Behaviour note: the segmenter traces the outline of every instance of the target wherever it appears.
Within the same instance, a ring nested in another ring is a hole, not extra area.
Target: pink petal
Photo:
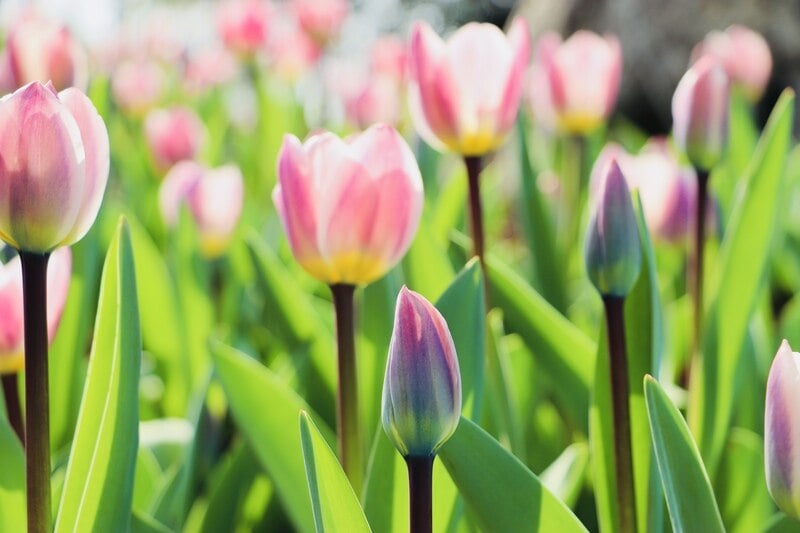
[[[0,373],[5,365],[1,359],[20,355],[23,351],[23,302],[21,268],[19,257],[16,256],[4,265],[0,266]]]
[[[244,192],[242,174],[238,167],[234,165],[227,165],[216,169],[211,170],[188,191],[187,199],[200,231],[200,235],[207,253],[214,256],[225,246],[237,224],[241,213]]]
[[[177,224],[181,206],[190,189],[201,179],[206,169],[202,165],[194,161],[182,161],[173,166],[166,175],[159,191],[159,205],[163,220],[168,227],[173,227]]]
[[[65,247],[56,249],[51,255],[48,266],[47,281],[47,310],[48,340],[52,342],[61,319],[62,314],[65,307],[71,279],[72,267],[72,255],[69,247]]]

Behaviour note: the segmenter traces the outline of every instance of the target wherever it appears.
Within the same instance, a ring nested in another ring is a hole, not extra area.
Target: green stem
[[[27,511],[29,533],[49,533],[51,528],[50,481],[49,402],[48,367],[47,296],[47,266],[49,254],[20,251],[23,283],[25,374],[25,401],[27,432],[26,449]]]
[[[23,446],[25,442],[24,425],[21,413],[21,408],[19,400],[18,381],[18,373],[13,373],[2,375],[2,385],[6,409],[10,425],[17,435]]]
[[[360,494],[362,488],[364,464],[359,424],[357,390],[358,390],[355,354],[354,305],[355,286],[347,284],[333,284],[331,288],[336,317],[338,368],[337,420],[339,457],[344,471],[347,475],[356,494]]]
[[[417,457],[409,456],[405,458],[408,470],[409,484],[409,501],[410,533],[432,533],[432,479],[435,456],[429,456]]]
[[[615,467],[620,527],[621,533],[634,533],[636,529],[636,516],[633,475],[629,405],[629,389],[624,318],[624,297],[604,295],[603,300],[605,309],[609,348],[614,438]]]
[[[484,232],[479,180],[482,167],[482,160],[480,156],[466,156],[464,159],[467,170],[469,193],[470,216],[474,255],[477,256],[482,264],[484,260]]]
[[[697,198],[697,209],[695,215],[695,228],[693,256],[690,285],[693,298],[693,344],[692,357],[697,357],[701,349],[703,320],[703,293],[705,228],[708,199],[708,190],[709,172],[697,169],[697,178],[698,191]]]

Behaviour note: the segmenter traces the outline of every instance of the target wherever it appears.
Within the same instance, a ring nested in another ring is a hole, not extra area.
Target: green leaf
[[[315,526],[318,533],[329,531],[367,532],[371,531],[355,494],[333,452],[307,413],[300,412],[300,431],[306,474],[312,505]]]
[[[80,412],[64,485],[63,494],[55,528],[55,532],[90,531],[118,531],[126,529],[130,521],[135,467],[138,445],[138,393],[141,347],[134,263],[128,226],[122,218],[108,250],[102,275],[95,333]]]
[[[549,467],[540,474],[540,480],[554,495],[571,507],[575,504],[585,481],[586,474],[589,463],[589,448],[584,442],[579,442],[569,445]]]
[[[0,524],[0,531],[25,531],[27,526],[25,482],[25,458],[23,449],[20,442],[7,420],[4,408],[0,413],[0,473]]]
[[[406,277],[406,283],[414,290],[432,301],[440,297],[451,282],[455,274],[446,253],[446,248],[435,241],[430,226],[426,222],[429,217],[423,214],[423,220],[420,225],[414,240],[403,261],[403,270]]]
[[[230,528],[233,518],[238,516],[238,509],[247,491],[252,484],[259,470],[257,460],[249,446],[240,441],[228,455],[219,479],[213,486],[202,522],[200,532],[205,533],[216,533]]]
[[[222,344],[215,344],[213,353],[217,374],[230,403],[230,407],[237,422],[273,483],[287,512],[298,530],[304,532],[314,531],[314,523],[305,480],[305,470],[300,445],[300,431],[297,421],[298,412],[310,410],[303,400],[282,380],[265,367],[246,355]],[[323,426],[322,433],[329,442],[334,442],[333,433]]]
[[[130,529],[131,533],[172,533],[172,530],[159,522],[155,518],[135,510],[131,517]]]
[[[764,286],[776,231],[783,191],[784,168],[790,143],[793,120],[794,94],[788,88],[776,104],[759,143],[738,201],[734,208],[716,264],[717,268],[710,285],[713,304],[707,314],[704,335],[702,362],[693,371],[688,412],[689,422],[710,472],[715,472],[725,442],[737,387],[739,363],[750,320]]]
[[[482,531],[504,533],[514,531],[556,531],[562,533],[587,531],[585,527],[563,502],[559,500],[515,457],[476,424],[462,417],[456,432],[442,448],[439,456],[467,504],[468,509]]]
[[[364,511],[373,530],[388,533],[405,533],[409,530],[407,470],[403,460],[384,432],[383,427],[379,425],[375,435],[369,461],[368,469],[363,496]]]
[[[780,512],[779,512],[771,518],[761,530],[765,533],[796,533],[798,529],[798,522],[794,519]]]
[[[684,419],[655,379],[647,375],[644,380],[644,388],[653,446],[672,524],[675,531],[695,532],[702,533],[725,532],[722,521],[704,465]]]

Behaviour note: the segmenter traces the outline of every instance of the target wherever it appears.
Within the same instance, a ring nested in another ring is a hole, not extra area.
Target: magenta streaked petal
[[[514,58],[508,75],[506,85],[500,105],[498,114],[497,125],[498,131],[506,133],[511,129],[517,116],[524,87],[526,71],[530,56],[530,36],[527,24],[523,18],[517,17],[513,22],[508,35],[508,39],[514,53]]]

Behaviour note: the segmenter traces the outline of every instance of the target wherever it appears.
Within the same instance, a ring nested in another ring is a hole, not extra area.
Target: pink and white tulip
[[[82,238],[94,222],[104,194],[109,172],[109,142],[106,127],[90,100],[79,89],[71,88],[57,93],[51,84],[34,82],[0,99],[0,182],[0,238],[17,249],[32,252],[48,252],[56,248],[73,244]]]
[[[396,80],[386,75],[375,74],[366,78],[350,92],[344,95],[345,112],[348,119],[351,123],[362,129],[379,122],[395,125],[399,122],[402,110],[403,96],[399,85]]]
[[[195,158],[206,136],[206,129],[202,122],[195,112],[189,108],[180,106],[167,109],[157,109],[150,112],[145,119],[145,132],[148,144],[156,164],[161,170],[166,169],[180,161]]]
[[[111,75],[111,88],[115,103],[125,112],[135,115],[142,115],[158,104],[164,92],[166,77],[163,68],[156,62],[147,58],[126,60],[117,66]]]
[[[0,265],[0,374],[20,372],[24,365],[24,338],[22,276],[19,256],[16,256],[4,265]],[[67,297],[71,275],[71,253],[68,246],[55,251],[50,258],[47,276],[47,318],[48,340],[52,342],[61,318]]]
[[[159,202],[163,218],[167,226],[174,227],[177,223],[181,207],[185,205],[197,225],[202,253],[209,258],[218,257],[225,251],[238,223],[242,211],[244,190],[242,174],[238,167],[231,164],[212,169],[193,161],[182,161],[174,166],[166,175],[159,194]]]
[[[408,46],[398,35],[386,35],[377,39],[373,44],[370,53],[370,64],[373,71],[389,77],[400,82],[404,82],[407,76],[408,60],[407,52]]]
[[[312,276],[329,284],[366,284],[381,277],[400,261],[412,242],[418,226],[423,204],[423,187],[419,169],[407,142],[390,126],[378,124],[361,133],[343,140],[328,132],[314,134],[303,143],[291,135],[285,136],[278,158],[278,183],[273,192],[273,198],[295,258]]]
[[[622,52],[618,39],[612,35],[603,37],[585,30],[580,30],[563,42],[558,34],[550,32],[540,36],[530,76],[530,99],[535,117],[547,128],[574,134],[585,134],[603,124],[611,113],[617,98],[622,72]]]
[[[748,98],[752,101],[757,101],[761,96],[770,78],[773,64],[771,52],[768,44],[762,35],[744,26],[738,25],[731,25],[724,32],[716,31],[710,32],[701,43],[694,48],[692,55],[693,62],[705,55],[713,56],[721,63],[732,83],[742,88]]]
[[[710,56],[703,56],[684,75],[677,86],[672,101],[673,133],[676,144],[684,151],[693,165],[699,170],[708,171],[721,159],[727,144],[730,84],[728,77],[720,64]]]
[[[275,23],[267,45],[267,51],[272,69],[284,80],[291,83],[296,81],[316,64],[322,55],[322,47],[310,37],[300,26],[293,14],[284,11],[277,14]]]
[[[347,0],[291,0],[291,7],[294,12],[301,27],[318,45],[323,46],[337,36],[349,11]]]
[[[418,132],[426,142],[440,150],[448,150],[467,156],[480,156],[493,151],[501,145],[513,126],[517,115],[523,88],[524,72],[529,56],[530,40],[527,26],[523,18],[515,18],[506,37],[496,25],[469,23],[459,29],[445,43],[426,23],[417,23],[412,30],[408,57],[410,82],[409,99],[412,119]]]
[[[270,6],[265,0],[227,0],[221,4],[217,13],[217,20],[218,32],[223,42],[232,52],[245,56],[252,56],[264,47],[267,42],[270,29],[271,11]]]

